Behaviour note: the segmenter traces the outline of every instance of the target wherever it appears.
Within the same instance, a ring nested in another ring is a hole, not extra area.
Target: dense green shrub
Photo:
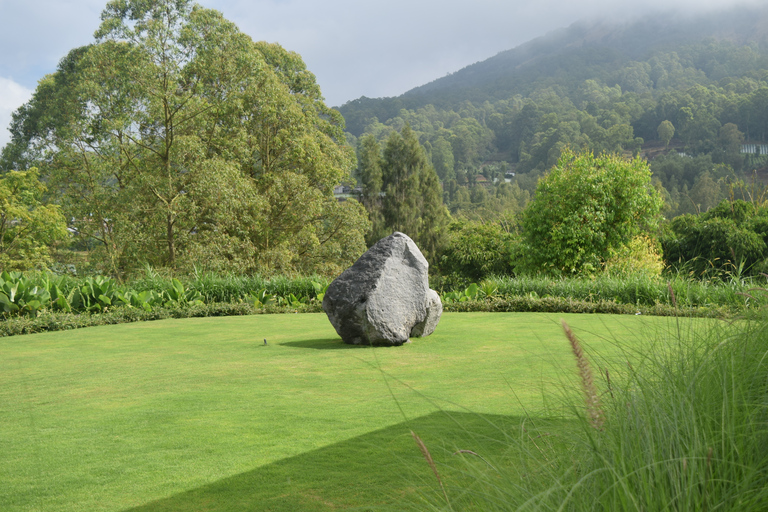
[[[611,300],[599,300],[595,301],[579,300],[563,297],[538,297],[530,296],[492,297],[484,299],[450,302],[444,304],[444,311],[453,312],[532,312],[549,313],[622,314],[662,316],[678,316],[712,318],[728,318],[741,313],[744,310],[720,306],[713,306],[693,308],[689,307],[682,308],[664,304],[658,304],[651,306],[624,304]]]
[[[590,153],[576,154],[566,148],[555,166],[539,181],[534,199],[523,212],[522,231],[521,266],[529,271],[571,275],[583,273],[591,274],[601,270],[606,261],[640,234],[655,233],[663,201],[658,193],[651,185],[651,173],[646,162],[638,158],[629,160],[617,155],[594,155]]]
[[[513,254],[517,241],[517,236],[499,223],[464,220],[458,220],[453,222],[448,226],[445,246],[440,255],[438,267],[440,274],[451,284],[466,282],[479,281],[493,274],[501,275],[513,273]]]
[[[330,283],[330,279],[319,276],[301,276],[297,277],[275,276],[268,279],[258,275],[237,275],[231,274],[219,275],[211,273],[205,273],[183,280],[186,287],[199,293],[203,302],[234,302],[247,299],[263,290],[268,294],[277,297],[286,297],[292,294],[297,297],[310,299],[316,296],[314,283],[320,283],[323,287]],[[169,279],[150,275],[136,281],[131,284],[138,289],[155,289],[159,287],[164,287]]]
[[[22,315],[27,314],[36,315],[40,309],[45,307],[51,302],[51,296],[49,292],[36,284],[18,272],[13,272],[9,273],[4,271],[0,276],[0,308],[4,316],[11,315]]]
[[[705,281],[690,279],[680,275],[666,279],[650,277],[642,274],[615,276],[603,274],[591,277],[553,277],[539,276],[495,277],[488,280],[496,286],[498,295],[509,296],[561,297],[589,301],[612,300],[624,304],[650,306],[661,304],[671,306],[676,305],[683,308],[696,307],[726,307],[732,309],[761,306],[768,298],[764,292],[755,289],[765,286],[765,280],[755,279],[709,280]]]
[[[661,239],[665,261],[672,267],[691,271],[697,277],[717,276],[724,277],[730,274],[750,274],[755,275],[768,270],[768,207],[757,207],[752,203],[741,200],[730,201],[725,199],[714,208],[700,215],[684,215],[673,219]]]
[[[247,302],[238,303],[220,303],[179,305],[168,307],[159,307],[148,311],[143,309],[127,307],[116,307],[100,313],[87,312],[78,314],[65,312],[45,311],[34,317],[13,317],[0,322],[0,337],[80,328],[93,326],[178,318],[233,316],[267,313],[273,314],[284,313],[304,313],[321,311],[319,304],[313,303],[294,306],[282,306],[272,305],[262,308],[258,308]]]

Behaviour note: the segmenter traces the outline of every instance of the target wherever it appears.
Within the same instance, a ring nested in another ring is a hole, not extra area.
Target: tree
[[[39,181],[39,172],[34,168],[27,171],[10,171],[0,177],[0,270],[26,270],[45,267],[51,263],[50,247],[57,241],[65,239],[68,234],[64,217],[57,205],[46,204],[43,198],[47,188]]]
[[[541,271],[553,273],[578,273],[598,271],[613,254],[641,233],[654,234],[663,201],[651,184],[651,173],[647,163],[638,158],[628,160],[616,155],[595,156],[590,153],[575,153],[566,149],[557,164],[539,181],[534,198],[523,213],[522,225],[524,265],[529,271]]]
[[[665,146],[668,146],[675,132],[675,129],[672,123],[667,120],[663,120],[660,124],[657,129],[658,137],[664,142]]]
[[[384,193],[382,200],[382,213],[385,226],[391,231],[401,231],[413,238],[427,259],[435,257],[440,244],[441,231],[448,221],[448,214],[442,200],[442,190],[435,170],[429,163],[424,149],[420,144],[410,126],[406,125],[400,133],[394,131],[389,138],[383,152],[382,169],[382,186]]]
[[[362,201],[371,222],[371,228],[366,237],[367,246],[371,246],[380,239],[388,235],[382,212],[382,161],[381,148],[373,135],[367,134],[360,139],[358,147],[358,165],[362,187]]]
[[[357,203],[339,205],[333,198],[331,189],[349,175],[354,157],[344,143],[343,118],[325,105],[314,78],[298,55],[266,43],[255,43],[218,12],[192,4],[190,0],[114,0],[106,6],[94,45],[73,51],[51,80],[60,84],[55,94],[63,103],[47,100],[48,89],[39,89],[15,120],[20,136],[14,147],[43,148],[47,170],[64,195],[62,202],[79,232],[99,242],[108,271],[119,273],[143,262],[174,267],[209,265],[241,271],[282,272],[313,270],[326,245],[333,246],[340,230],[352,229],[340,267],[352,262],[364,248],[365,217]],[[34,119],[54,119],[43,126]],[[66,72],[66,84],[57,78]],[[37,131],[23,129],[27,123]]]
[[[735,170],[741,169],[744,158],[741,152],[741,148],[744,141],[744,135],[734,123],[726,123],[720,128],[718,140],[723,152],[723,160]]]
[[[455,163],[451,145],[446,139],[441,136],[436,139],[432,145],[432,162],[438,175],[443,183],[455,178],[455,170],[454,172]]]

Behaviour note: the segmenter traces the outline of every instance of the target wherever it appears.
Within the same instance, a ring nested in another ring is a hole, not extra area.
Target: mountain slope
[[[339,109],[347,121],[347,129],[357,136],[373,116],[382,122],[397,115],[401,108],[414,109],[430,104],[446,109],[453,108],[465,101],[476,103],[510,98],[516,95],[527,96],[538,89],[549,87],[570,88],[589,79],[599,79],[611,86],[612,76],[632,61],[649,59],[654,53],[676,51],[686,46],[708,40],[729,41],[738,46],[748,44],[765,47],[768,42],[768,7],[742,7],[698,16],[687,16],[669,13],[651,16],[632,22],[619,24],[606,22],[579,22],[462,69],[454,73],[413,89],[396,98],[369,99],[364,97],[347,103]],[[729,70],[730,75],[739,70]]]

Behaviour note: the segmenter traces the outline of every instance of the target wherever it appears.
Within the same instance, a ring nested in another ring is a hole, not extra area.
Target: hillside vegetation
[[[666,217],[708,210],[730,195],[729,184],[753,179],[753,172],[768,165],[766,154],[743,154],[745,142],[764,143],[768,136],[768,49],[765,26],[768,10],[742,7],[701,17],[657,16],[623,25],[580,23],[482,61],[395,98],[368,99],[364,97],[340,106],[352,144],[366,133],[382,140],[408,123],[428,152],[445,189],[445,199],[452,212],[477,210],[484,194],[473,189],[481,183],[490,196],[515,196],[512,207],[522,208],[539,175],[556,163],[563,149],[642,154],[650,159],[657,186],[666,196]],[[489,184],[513,171],[512,189],[502,190]]]

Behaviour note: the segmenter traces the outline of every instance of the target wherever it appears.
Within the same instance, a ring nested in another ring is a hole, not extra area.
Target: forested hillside
[[[487,199],[504,198],[506,207],[521,210],[542,172],[554,165],[563,149],[641,154],[651,160],[655,183],[666,199],[665,216],[708,210],[728,195],[738,180],[749,182],[768,162],[766,155],[746,154],[745,142],[764,143],[768,138],[768,8],[741,8],[699,17],[657,16],[622,25],[579,23],[480,62],[394,98],[354,100],[340,107],[352,145],[365,133],[381,141],[408,124],[425,147],[443,185],[445,200],[451,211],[475,215],[478,210],[502,211],[498,204],[487,206]],[[759,145],[749,151],[760,151]]]

